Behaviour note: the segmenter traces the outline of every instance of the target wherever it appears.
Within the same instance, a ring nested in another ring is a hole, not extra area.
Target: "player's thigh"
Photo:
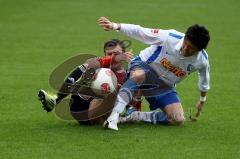
[[[165,112],[168,118],[169,123],[171,124],[178,125],[183,123],[184,121],[184,114],[182,106],[180,102],[180,100],[176,91],[174,90],[172,90],[167,93],[161,94],[157,96],[149,97],[146,98],[150,105],[150,110],[155,110],[159,108]]]
[[[99,124],[103,123],[103,121],[107,119],[107,118],[110,114],[114,106],[114,105],[116,98],[116,94],[110,94],[104,99],[96,99],[92,100],[92,101],[89,108],[88,115],[89,119],[95,124],[97,123]]]
[[[72,95],[71,98],[70,106],[70,110],[73,112],[76,112],[85,111],[89,109],[89,106],[91,102],[93,99],[92,97],[87,98],[85,99],[81,97],[78,95]]]
[[[137,83],[139,85],[138,88],[139,89],[141,90],[143,95],[148,97],[149,96],[155,96],[159,94],[159,92],[163,92],[162,93],[169,89],[169,87],[160,80],[157,74],[151,67],[149,64],[141,61],[133,61],[129,69],[130,71],[130,79],[131,79]]]
[[[101,105],[103,101],[102,99],[93,99],[91,103],[90,102],[90,106],[88,112],[88,117],[92,124],[102,124],[104,122],[105,118],[103,118],[103,117],[105,113],[102,113],[101,110]]]
[[[91,96],[89,99],[84,99],[78,95],[72,95],[71,98],[70,106],[70,110],[72,117],[76,120],[81,124],[88,125],[90,124],[90,121],[88,119],[88,111],[90,104],[93,99]]]
[[[178,103],[173,103],[168,105],[164,107],[164,111],[165,111],[168,117],[169,123],[175,125],[179,125],[183,124],[185,119],[184,117],[184,113],[183,108],[180,102],[176,102]]]
[[[145,71],[143,69],[139,68],[134,68],[134,69],[130,71],[130,79],[131,79],[137,83],[139,84],[143,83],[143,82],[145,79]]]
[[[136,83],[141,84],[145,79],[145,73],[146,67],[148,67],[144,62],[143,63],[138,55],[137,57],[136,57],[131,61],[130,66],[128,69],[128,76],[127,74],[128,78],[129,78],[136,82]]]
[[[164,111],[165,111],[165,107],[169,106],[175,103],[180,103],[180,100],[176,91],[170,89],[167,93],[163,93],[159,92],[159,94],[155,96],[146,97],[146,99],[150,105],[150,110],[155,110],[159,108],[160,109]]]
[[[101,116],[100,112],[99,114],[100,107],[103,101],[103,99],[93,99],[90,104],[88,111],[89,111],[88,114],[90,120],[91,120],[98,117],[99,116]]]

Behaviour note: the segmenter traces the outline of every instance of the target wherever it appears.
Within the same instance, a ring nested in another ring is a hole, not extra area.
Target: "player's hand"
[[[113,23],[105,17],[100,17],[98,20],[98,24],[102,27],[104,27],[102,28],[106,31],[108,31],[113,29]]]
[[[134,55],[132,52],[133,51],[128,51],[130,52],[121,53],[123,54],[116,55],[115,60],[116,62],[127,61],[129,62],[133,59]]]
[[[132,53],[132,49],[131,51],[127,52],[124,53],[126,60],[126,61],[130,62],[134,57],[134,54]]]
[[[199,101],[196,106],[197,110],[195,117],[196,115],[196,119],[197,118],[200,116],[204,106],[204,102]]]

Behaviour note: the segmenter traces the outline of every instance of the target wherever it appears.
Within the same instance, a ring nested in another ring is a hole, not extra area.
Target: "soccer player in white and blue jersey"
[[[196,117],[199,116],[206,100],[206,92],[210,89],[209,82],[210,81],[208,56],[205,50],[208,44],[210,37],[208,30],[203,26],[196,24],[189,27],[185,34],[172,29],[170,30],[155,29],[145,28],[138,25],[114,23],[104,17],[100,17],[98,21],[99,25],[106,31],[113,30],[119,31],[150,46],[141,51],[140,54],[133,59],[129,68],[129,78],[122,86],[117,96],[117,99],[113,110],[111,114],[105,122],[104,126],[114,130],[118,130],[117,124],[119,121],[119,114],[123,112],[124,109],[131,99],[136,90],[141,90],[146,99],[149,103],[152,110],[159,108],[163,111],[159,112],[149,113],[147,116],[141,117],[154,123],[158,123],[176,125],[182,125],[185,119],[182,106],[177,93],[175,89],[175,85],[180,82],[193,72],[198,70],[199,76],[200,99],[197,104],[197,112]]]

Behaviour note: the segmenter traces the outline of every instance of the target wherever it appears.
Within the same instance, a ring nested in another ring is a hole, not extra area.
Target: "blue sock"
[[[119,113],[122,113],[124,110],[127,104],[128,105],[132,99],[132,97],[135,91],[137,90],[138,86],[136,82],[130,79],[128,79],[121,87],[118,93],[115,105],[114,110],[115,111]]]
[[[152,112],[151,116],[151,120],[153,124],[166,124],[167,125],[169,123],[167,117],[166,113],[162,112],[159,112],[155,111],[157,112]]]
[[[132,95],[137,89],[138,91],[138,87],[139,87],[137,83],[131,79],[129,79],[126,81],[125,82],[121,87],[119,91],[119,92],[124,90],[129,89],[129,90],[131,93]]]

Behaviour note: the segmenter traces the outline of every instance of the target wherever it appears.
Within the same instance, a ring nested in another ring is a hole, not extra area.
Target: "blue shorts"
[[[142,94],[146,97],[156,96],[167,93],[168,92],[175,91],[175,87],[168,86],[162,79],[160,79],[156,72],[150,67],[148,63],[141,61],[140,57],[138,56],[132,60],[132,61],[128,70],[128,74],[127,76],[129,79],[130,72],[133,70],[139,69],[144,70],[145,74],[145,79],[141,85],[136,88],[139,90],[141,90]]]
[[[163,110],[167,105],[180,102],[180,100],[176,91],[175,88],[167,85],[160,79],[155,71],[150,67],[148,63],[141,61],[141,58],[138,56],[133,59],[129,68],[128,74],[129,74],[131,70],[138,69],[138,68],[144,70],[145,74],[145,80],[141,86],[139,87],[146,99],[149,102],[150,106],[150,110],[154,110],[158,108],[162,109]]]
[[[149,104],[150,110],[155,110],[159,108],[159,109],[164,110],[164,109],[167,105],[175,103],[179,103],[180,101],[180,100],[176,91],[172,91],[170,92],[156,96],[150,97],[146,97],[146,99],[150,105]]]

